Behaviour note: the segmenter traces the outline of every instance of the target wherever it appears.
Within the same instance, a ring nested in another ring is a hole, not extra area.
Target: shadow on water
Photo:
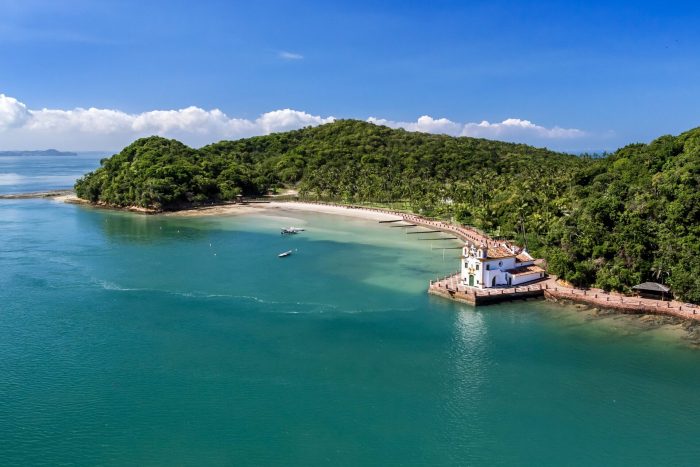
[[[112,242],[125,244],[127,243],[148,245],[170,241],[193,240],[205,238],[208,234],[204,230],[193,228],[182,222],[174,222],[170,219],[160,216],[152,216],[123,212],[103,210],[98,211],[88,208],[84,208],[85,218],[95,225],[103,232],[106,239]]]

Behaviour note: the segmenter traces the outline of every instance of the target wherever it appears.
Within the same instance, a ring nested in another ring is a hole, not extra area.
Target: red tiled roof
[[[544,268],[543,270],[540,266],[530,265],[531,266],[526,266],[514,268],[506,271],[507,272],[514,276],[531,274],[536,273],[544,272]]]
[[[520,262],[524,262],[533,261],[533,259],[529,254],[522,252],[516,256],[516,260]]]
[[[487,253],[487,258],[497,258],[495,259],[502,258],[511,257],[515,256],[510,250],[505,247],[501,246],[493,247],[488,248]]]

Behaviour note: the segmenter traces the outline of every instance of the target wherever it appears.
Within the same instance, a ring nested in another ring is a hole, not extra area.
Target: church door
[[[495,287],[496,285],[496,277],[493,277],[492,282],[492,287]]]
[[[469,275],[469,286],[474,286],[474,275]]]

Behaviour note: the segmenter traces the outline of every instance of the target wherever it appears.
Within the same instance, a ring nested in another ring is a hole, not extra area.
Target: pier
[[[583,289],[561,286],[553,276],[539,282],[513,287],[481,289],[466,286],[461,282],[459,272],[451,275],[429,282],[428,293],[475,306],[488,305],[502,302],[538,298],[543,298],[551,301],[580,304],[596,308],[628,314],[646,314],[670,316],[686,320],[693,320],[700,321],[700,306],[673,300],[665,301],[629,296],[613,292],[606,292],[600,289]]]
[[[545,281],[513,287],[505,287],[481,289],[465,286],[460,278],[460,273],[456,273],[436,280],[429,283],[428,293],[471,305],[475,306],[486,305],[515,300],[521,300],[544,297],[544,292],[546,289]]]

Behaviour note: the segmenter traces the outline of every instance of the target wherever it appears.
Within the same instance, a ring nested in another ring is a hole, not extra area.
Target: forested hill
[[[623,290],[642,281],[649,280],[669,284],[679,297],[700,304],[700,127],[677,136],[664,136],[647,145],[637,144],[622,148],[607,158],[592,162],[575,173],[575,184],[556,201],[567,207],[566,213],[548,224],[543,251],[549,262],[549,269],[577,284],[595,284],[606,289]]]
[[[551,271],[579,285],[597,285],[621,290],[646,279],[668,283],[684,298],[700,302],[700,279],[698,197],[700,171],[699,128],[675,137],[665,136],[648,145],[631,145],[602,160],[578,157],[523,145],[479,139],[409,132],[352,120],[341,120],[327,125],[235,141],[224,141],[195,150],[173,140],[156,137],[140,139],[102,163],[100,168],[77,181],[76,192],[83,199],[118,206],[133,205],[158,209],[178,209],[192,204],[233,199],[237,194],[256,195],[284,186],[295,186],[303,197],[354,203],[371,202],[401,206],[428,216],[452,217],[498,236],[526,242],[531,251],[548,259]]]
[[[174,209],[193,203],[232,199],[238,194],[253,195],[286,185],[297,185],[303,193],[329,199],[350,201],[397,200],[425,204],[425,193],[430,197],[447,188],[455,190],[461,181],[471,186],[499,176],[523,176],[565,171],[571,166],[581,166],[580,158],[523,145],[471,138],[463,138],[408,132],[354,120],[342,120],[311,128],[234,141],[223,141],[195,150],[176,141],[157,137],[139,139],[119,153],[103,161],[102,167],[80,180],[76,186],[79,196],[117,206],[134,205],[159,209]]]

